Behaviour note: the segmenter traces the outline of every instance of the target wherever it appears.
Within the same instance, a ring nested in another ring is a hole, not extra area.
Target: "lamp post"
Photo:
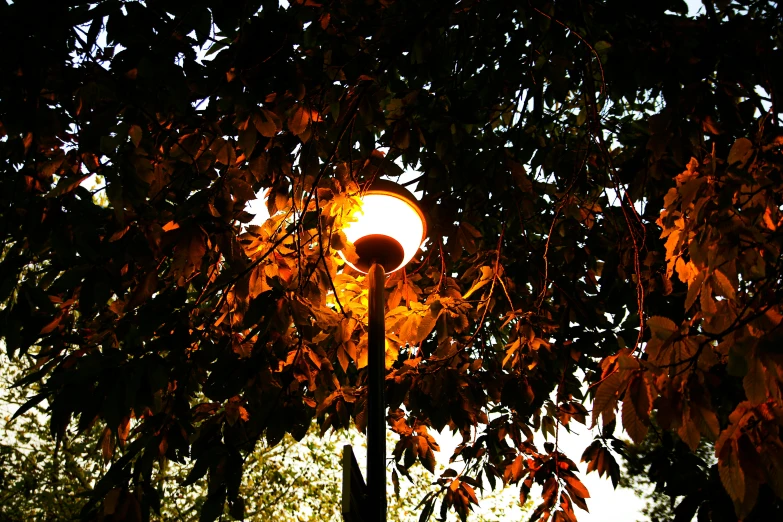
[[[385,437],[386,433],[384,389],[385,373],[385,303],[384,296],[385,276],[404,267],[419,249],[426,235],[426,220],[414,196],[402,186],[387,180],[376,180],[362,198],[361,210],[344,230],[347,239],[354,244],[357,258],[353,263],[345,261],[354,268],[368,275],[368,385],[367,464],[366,513],[360,517],[367,522],[386,522],[386,512]]]

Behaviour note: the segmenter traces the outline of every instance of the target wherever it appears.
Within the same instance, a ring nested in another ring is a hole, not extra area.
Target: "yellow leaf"
[[[394,364],[397,360],[399,355],[399,345],[395,342],[389,340],[391,339],[387,338],[385,340],[385,367],[387,370],[392,368]]]
[[[367,334],[365,333],[360,340],[359,344],[357,348],[357,357],[355,360],[357,369],[360,369],[366,367],[368,363],[368,353]]]
[[[433,330],[438,321],[439,314],[433,314],[431,310],[423,315],[418,326],[416,333],[416,338],[415,343],[418,344],[428,337]]]
[[[488,266],[482,266],[481,269],[481,276],[475,281],[470,289],[466,293],[462,298],[467,299],[476,291],[491,282],[493,277],[494,272],[492,268]]]
[[[413,345],[418,344],[417,335],[418,330],[421,320],[421,316],[415,313],[411,313],[402,326],[399,333],[401,341]]]

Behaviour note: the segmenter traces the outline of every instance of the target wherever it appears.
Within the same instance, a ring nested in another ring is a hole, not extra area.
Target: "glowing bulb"
[[[361,207],[353,216],[355,220],[349,223],[344,230],[347,239],[355,245],[358,263],[348,263],[358,270],[366,273],[374,261],[383,266],[387,274],[400,269],[410,261],[419,249],[425,237],[426,225],[423,215],[416,204],[415,199],[406,189],[389,181],[382,180],[375,183],[362,199]]]

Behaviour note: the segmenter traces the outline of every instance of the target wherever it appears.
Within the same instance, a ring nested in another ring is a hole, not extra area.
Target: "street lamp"
[[[373,262],[381,265],[386,273],[394,272],[404,267],[413,257],[421,246],[426,234],[426,224],[424,216],[414,196],[402,186],[387,180],[376,180],[362,197],[361,209],[354,214],[355,221],[348,224],[343,230],[348,240],[354,244],[358,260],[348,264],[363,273],[369,273]]]
[[[353,262],[345,261],[353,268],[368,275],[368,376],[367,473],[366,514],[353,513],[346,519],[358,516],[367,522],[386,522],[386,510],[385,437],[386,433],[384,389],[385,373],[385,311],[384,288],[385,275],[403,268],[413,257],[420,247],[426,235],[426,221],[415,197],[404,187],[388,180],[376,180],[363,195],[361,209],[353,216],[354,220],[344,230],[347,239],[355,245],[356,257]],[[344,459],[344,497],[343,512],[351,508],[346,505],[346,488],[350,488],[350,459]]]

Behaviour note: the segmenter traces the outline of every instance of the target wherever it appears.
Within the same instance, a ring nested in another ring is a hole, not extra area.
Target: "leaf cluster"
[[[367,298],[363,276],[341,261],[352,249],[341,230],[353,217],[368,183],[413,169],[431,234],[415,261],[386,281],[388,422],[399,438],[393,453],[395,471],[404,475],[417,460],[432,471],[437,444],[430,433],[448,428],[463,439],[451,458],[465,466],[459,474],[438,476],[439,491],[424,498],[421,518],[453,510],[465,520],[478,500],[475,490],[517,484],[523,501],[535,483],[544,489],[532,519],[572,521],[589,496],[557,438],[574,421],[604,428],[583,456],[590,469],[617,479],[616,445],[609,428],[619,420],[633,441],[641,444],[652,430],[651,416],[695,451],[703,438],[714,442],[720,483],[741,519],[782,496],[780,323],[781,235],[781,15],[774,2],[705,2],[704,14],[690,18],[682,0],[627,5],[613,0],[415,2],[405,0],[293,2],[184,0],[49,2],[41,0],[0,5],[0,30],[14,46],[0,57],[0,332],[9,356],[34,360],[19,384],[36,390],[21,412],[47,400],[50,432],[61,441],[69,430],[91,436],[113,464],[93,488],[80,516],[90,520],[144,520],[159,509],[155,478],[168,461],[190,466],[187,483],[208,480],[201,518],[246,516],[241,486],[248,455],[261,443],[273,448],[288,435],[301,441],[314,419],[322,431],[366,426]],[[270,218],[254,222],[247,204],[264,194]],[[721,520],[705,494],[691,501],[706,520]],[[532,440],[534,430],[548,437],[542,448]],[[95,193],[85,187],[100,177]]]

